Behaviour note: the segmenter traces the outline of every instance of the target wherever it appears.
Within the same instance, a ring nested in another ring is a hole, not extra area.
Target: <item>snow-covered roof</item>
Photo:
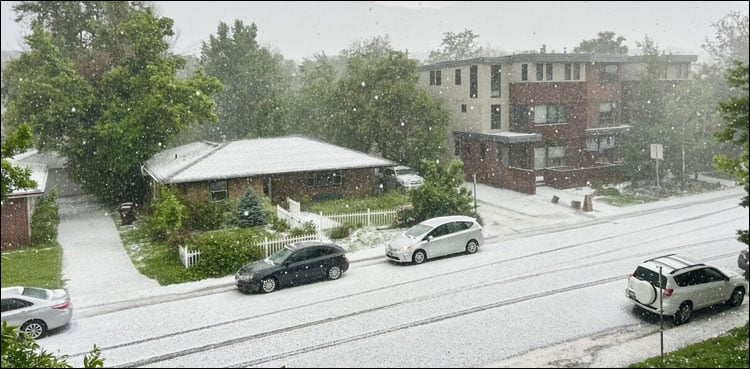
[[[36,187],[25,189],[16,189],[7,194],[7,198],[30,196],[37,196],[41,195],[45,192],[47,179],[48,168],[46,164],[33,162],[26,162],[25,160],[32,156],[37,154],[37,150],[32,150],[17,155],[8,159],[8,162],[15,167],[30,169],[30,178],[36,182]]]
[[[314,171],[392,166],[397,163],[334,145],[302,137],[282,137],[234,141],[225,143],[197,142],[173,148],[156,154],[143,165],[143,172],[161,183],[175,183],[198,182],[217,179],[242,178],[262,175]]]

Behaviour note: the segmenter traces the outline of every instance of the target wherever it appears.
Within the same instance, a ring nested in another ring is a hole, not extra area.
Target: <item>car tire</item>
[[[276,290],[277,285],[277,281],[272,277],[268,277],[261,280],[261,291],[264,293],[270,293]]]
[[[466,251],[468,254],[472,254],[477,252],[479,246],[477,241],[475,240],[471,240],[467,243],[466,247]]]
[[[737,287],[733,292],[730,298],[727,302],[728,305],[734,307],[739,306],[743,303],[745,293],[743,288]]]
[[[21,331],[26,333],[30,335],[35,340],[43,336],[47,333],[47,326],[43,321],[39,320],[31,320],[24,323],[21,327]]]
[[[327,278],[330,280],[335,280],[340,278],[342,274],[343,273],[339,265],[335,265],[330,267],[327,273]]]
[[[412,262],[415,264],[422,264],[426,259],[426,255],[424,251],[422,250],[418,250],[413,254],[412,258]]]
[[[692,310],[693,308],[691,302],[683,302],[674,316],[674,321],[675,325],[683,324],[688,322],[692,316]]]

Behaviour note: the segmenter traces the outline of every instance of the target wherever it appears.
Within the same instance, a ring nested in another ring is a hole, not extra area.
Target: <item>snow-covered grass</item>
[[[352,231],[348,237],[332,241],[341,246],[349,252],[353,252],[366,249],[377,248],[383,248],[394,238],[406,230],[404,228],[363,227]]]

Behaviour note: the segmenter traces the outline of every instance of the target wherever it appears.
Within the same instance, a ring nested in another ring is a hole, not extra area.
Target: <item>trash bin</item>
[[[135,218],[134,210],[133,208],[134,204],[131,202],[125,202],[120,205],[119,210],[122,225],[128,225],[132,224]]]

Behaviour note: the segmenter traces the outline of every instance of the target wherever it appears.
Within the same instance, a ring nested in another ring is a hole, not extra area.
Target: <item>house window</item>
[[[546,80],[552,80],[553,78],[553,66],[551,63],[547,63],[546,65],[545,63],[546,69]]]
[[[541,81],[543,80],[544,64],[538,63],[536,65],[536,79],[537,81]]]
[[[572,64],[568,63],[565,64],[564,75],[564,79],[567,80],[571,80]]]
[[[467,105],[465,104],[461,104],[461,112],[466,113],[467,111]]]
[[[614,64],[606,64],[602,66],[601,81],[604,82],[616,82],[618,79],[618,65]]]
[[[599,107],[599,122],[600,126],[609,126],[614,124],[615,108],[616,107],[615,103],[608,102],[604,103],[601,103]]]
[[[680,75],[679,73],[680,78],[686,79],[689,75],[689,71],[690,67],[689,63],[680,63],[679,65],[680,71]]]
[[[457,139],[455,139],[454,142],[454,155],[458,156],[459,154],[460,156],[461,141]]]
[[[526,132],[528,128],[529,114],[527,106],[520,105],[513,105],[512,108],[514,131],[522,132]]]
[[[534,122],[536,125],[551,124],[567,123],[567,107],[564,105],[538,105],[534,107]]]
[[[480,142],[480,160],[484,161],[486,156],[485,157],[486,149],[486,145],[483,141],[481,144]]]
[[[435,85],[441,85],[441,72],[442,71],[439,70],[435,71]]]
[[[521,69],[521,80],[523,81],[527,81],[528,79],[528,64],[522,64]]]
[[[491,65],[491,97],[501,97],[501,65]]]
[[[435,71],[431,71],[429,72],[430,74],[430,85],[435,85]]]
[[[461,85],[461,69],[455,69],[455,85]]]
[[[575,63],[574,65],[573,63],[573,79],[575,80],[579,80],[581,79],[580,72],[580,65],[579,63]]]
[[[478,96],[478,69],[477,65],[473,65],[471,66],[470,67],[470,98],[477,98]]]
[[[209,182],[209,188],[211,199],[214,202],[226,200],[228,196],[227,185],[227,180],[218,180]]]
[[[504,167],[508,167],[509,161],[509,146],[498,143],[497,156],[497,160],[500,164],[500,165]]]
[[[491,129],[501,129],[501,105],[491,105]]]
[[[319,187],[338,186],[342,185],[343,181],[343,177],[340,170],[335,170],[333,171],[326,171],[310,173],[308,175],[306,178],[306,185],[309,187]]]
[[[565,145],[552,143],[553,144],[545,144],[537,145],[534,150],[534,169],[538,170],[546,168],[565,166]]]

